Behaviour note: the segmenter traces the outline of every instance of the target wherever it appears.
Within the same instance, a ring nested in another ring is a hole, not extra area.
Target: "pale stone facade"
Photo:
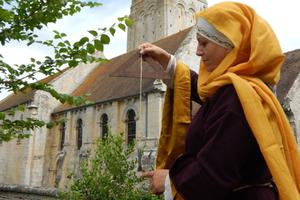
[[[44,159],[47,152],[46,146],[47,140],[47,133],[50,131],[46,128],[42,128],[31,132],[32,136],[28,139],[20,140],[22,141],[15,140],[5,143],[0,144],[0,183],[19,184],[24,185],[41,186],[43,181],[45,161]],[[48,122],[51,120],[51,114],[53,111],[60,103],[49,94],[42,91],[36,91],[32,100],[32,101],[26,103],[26,109],[24,113],[18,112],[13,116],[10,116],[11,120],[24,119],[28,117],[36,118]],[[51,82],[56,89],[62,93],[70,93],[82,82],[85,76],[91,72],[97,65],[93,64],[94,65],[81,65],[76,68],[69,70],[62,74]]]
[[[290,123],[295,133],[295,134],[298,144],[300,143],[300,111],[299,106],[300,108],[300,94],[299,90],[300,86],[300,74],[298,74],[298,75],[287,95],[284,100],[285,110],[289,118]]]
[[[140,44],[145,41],[149,42],[153,42],[183,30],[195,24],[195,19],[194,17],[195,13],[208,7],[206,1],[194,0],[153,0],[149,1],[141,0],[132,0],[131,12],[130,16],[135,22],[133,26],[129,29],[128,34],[127,50],[131,50],[135,48]]]
[[[59,126],[52,129],[48,136],[48,152],[46,156],[48,165],[46,168],[51,169],[44,173],[44,185],[49,185],[54,186],[56,182],[61,188],[65,185],[67,175],[71,172],[78,169],[80,159],[84,159],[91,151],[97,139],[102,137],[100,119],[104,113],[108,115],[109,125],[113,134],[117,134],[120,133],[124,135],[124,139],[126,139],[127,133],[126,127],[127,123],[126,118],[127,111],[131,109],[135,111],[136,115],[136,130],[137,138],[142,137],[143,141],[150,141],[146,148],[150,149],[155,147],[157,143],[158,134],[160,130],[161,111],[163,100],[163,96],[165,89],[164,85],[161,83],[161,88],[157,92],[144,94],[142,105],[143,104],[141,113],[139,110],[139,98],[135,97],[124,98],[122,100],[100,104],[93,106],[76,109],[59,114],[57,114],[56,119],[65,118],[67,122],[65,132],[65,142],[62,150],[59,149],[60,143],[60,135],[61,131]],[[78,119],[83,119],[83,142],[82,147],[78,150],[76,142],[77,136],[76,123]],[[146,120],[146,118],[151,118],[151,120]]]

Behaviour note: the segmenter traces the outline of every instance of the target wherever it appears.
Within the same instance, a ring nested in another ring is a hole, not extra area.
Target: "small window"
[[[108,134],[108,116],[107,114],[103,114],[100,119],[100,126],[102,139],[103,139],[107,138]]]
[[[64,145],[65,141],[65,133],[66,127],[65,122],[63,122],[60,127],[60,150],[63,150]]]
[[[128,135],[128,139],[127,137],[128,144],[133,142],[135,140],[136,136],[136,122],[135,117],[136,119],[136,115],[134,111],[135,110],[130,109],[127,113],[127,125]]]
[[[83,129],[82,126],[83,122],[82,124],[82,119],[78,119],[77,122],[76,131],[77,129],[77,149],[79,150],[81,148],[82,144],[82,133]]]

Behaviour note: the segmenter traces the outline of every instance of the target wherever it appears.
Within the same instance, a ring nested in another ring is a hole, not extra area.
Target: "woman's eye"
[[[205,39],[201,37],[197,37],[198,44],[203,47],[206,47],[208,43],[209,42]]]
[[[205,47],[207,44],[207,42],[199,42],[201,46]]]

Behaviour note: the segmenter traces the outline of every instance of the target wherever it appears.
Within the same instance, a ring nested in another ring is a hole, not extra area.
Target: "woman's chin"
[[[205,66],[206,70],[206,71],[211,72],[214,70],[214,67],[210,66]]]

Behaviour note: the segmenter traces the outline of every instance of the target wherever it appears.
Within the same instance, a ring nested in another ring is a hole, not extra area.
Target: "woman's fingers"
[[[152,52],[152,47],[154,46],[150,43],[145,43],[141,44],[138,48],[140,50],[140,54],[143,55],[148,54],[151,50]]]
[[[143,172],[141,173],[141,177],[146,178],[152,178],[154,174],[154,171],[146,171],[148,172]]]
[[[158,62],[162,65],[163,69],[167,69],[166,68],[171,57],[171,56],[168,52],[161,48],[157,46],[150,43],[144,43],[140,45],[139,45],[138,49],[140,50],[140,56],[141,54],[144,58],[148,56],[152,58],[154,60]]]

